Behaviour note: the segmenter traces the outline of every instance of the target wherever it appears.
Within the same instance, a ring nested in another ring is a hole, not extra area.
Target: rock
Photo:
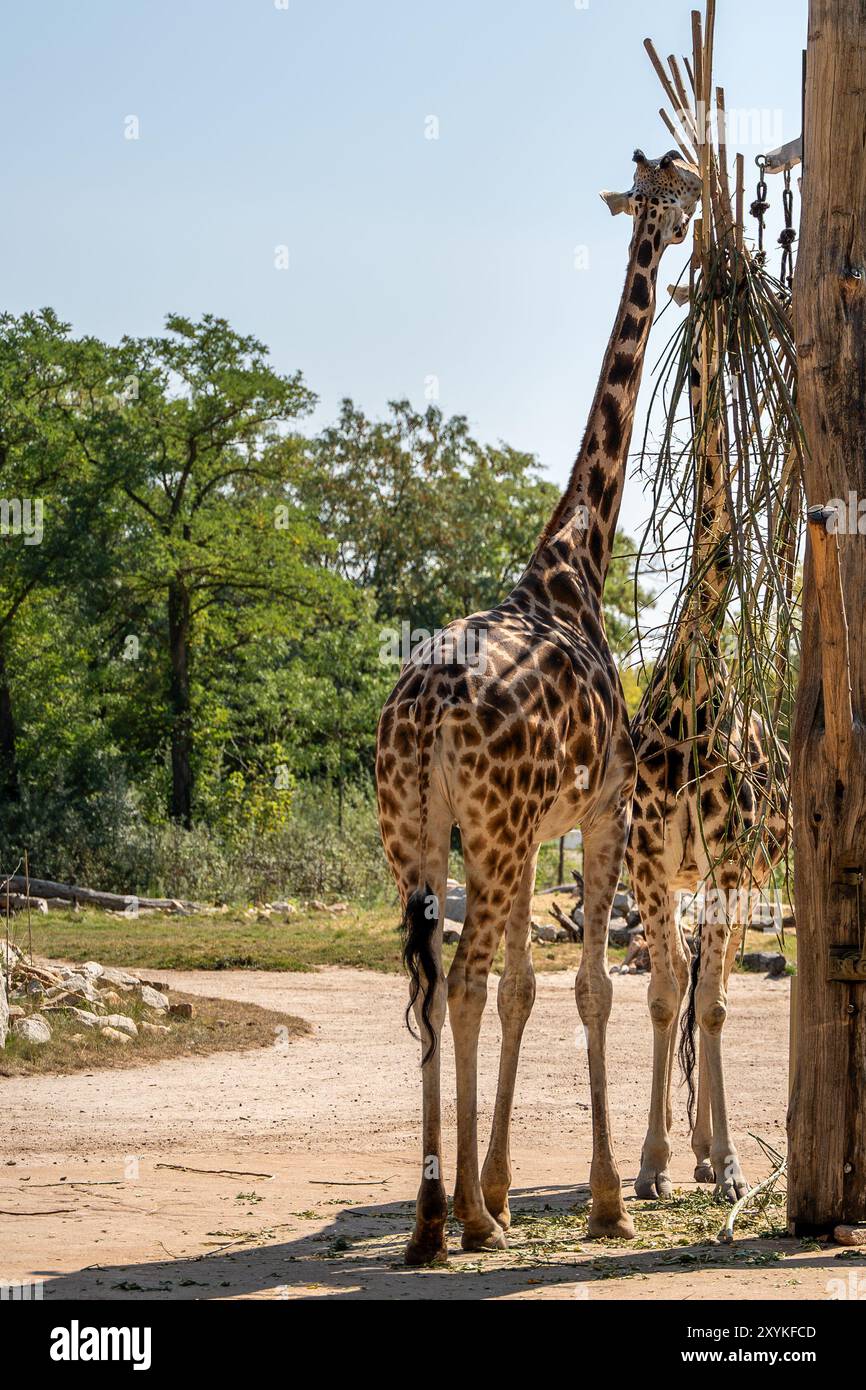
[[[170,1033],[171,1029],[168,1025],[164,1025],[156,1024],[145,1021],[139,1025],[139,1031],[146,1035],[152,1036],[166,1034]]]
[[[120,969],[109,967],[104,967],[100,978],[103,982],[123,990],[135,989],[139,983],[138,977]]]
[[[81,968],[83,973],[93,979],[97,979],[103,976],[104,972],[103,966],[97,962],[90,961],[85,963]]]
[[[627,915],[634,905],[633,901],[628,893],[621,891],[615,893],[613,901],[613,912],[624,917]]]
[[[466,912],[466,887],[454,880],[448,879],[446,887],[445,917],[461,925],[465,920]]]
[[[574,907],[570,915],[572,920],[578,928],[582,930],[584,926],[584,910],[580,907]]]
[[[43,984],[35,978],[31,978],[26,981],[25,988],[25,993],[27,997],[35,1000],[41,999],[45,992]]]
[[[88,1002],[98,1002],[99,994],[91,978],[80,972],[68,972],[64,970],[61,973],[63,977],[63,984],[59,986],[54,986],[47,992],[49,997],[56,997],[61,994],[77,995]]]
[[[627,924],[630,928],[641,927],[641,918],[640,913],[635,907],[632,910],[628,912],[626,920]]]
[[[131,1038],[138,1037],[138,1029],[134,1020],[125,1014],[111,1014],[100,1019],[101,1031],[105,1032],[106,1028],[124,1033]]]
[[[44,1044],[51,1040],[51,1030],[47,1021],[39,1013],[30,1016],[16,1019],[12,1027],[13,1034],[32,1044]]]
[[[192,1019],[194,1016],[194,1005],[190,1002],[178,1002],[169,1005],[169,1016],[184,1019]]]
[[[74,1006],[64,1005],[58,1005],[48,1006],[53,1011],[68,1013],[78,1023],[89,1029],[100,1026],[104,1020],[95,1014]]]
[[[555,929],[555,940],[559,943],[565,943],[572,942],[574,938],[572,933],[562,927]]]
[[[785,973],[787,963],[784,954],[777,952],[758,952],[745,953],[742,962],[744,969],[757,972],[766,971],[774,978],[781,976]]]
[[[297,909],[291,902],[279,902],[266,904],[272,911],[285,913],[287,915],[294,915],[297,911]]]
[[[126,1044],[130,1043],[132,1039],[129,1034],[116,1029],[110,1026],[100,1027],[100,1034],[111,1041]]]
[[[455,945],[460,942],[461,932],[460,923],[456,923],[446,918],[444,922],[443,931],[443,943]]]
[[[838,1244],[851,1247],[866,1247],[866,1224],[853,1225],[849,1224],[840,1224],[835,1227],[833,1233],[833,1239]]]
[[[114,990],[107,990],[101,992],[101,1002],[106,1005],[115,1006],[121,1004],[121,995]]]
[[[557,941],[557,929],[546,924],[537,924],[533,921],[531,929],[531,934],[533,939],[540,942],[553,943]]]
[[[21,1005],[15,1004],[10,1004],[8,1007],[8,1018],[11,1020],[25,1016],[25,1010]],[[0,1000],[0,1011],[2,1011],[2,1000]]]
[[[94,1010],[102,1005],[98,994],[86,995],[79,991],[71,991],[63,990],[59,991],[49,990],[45,997],[47,1002],[45,1007],[64,1008],[77,1008],[85,1005]]]
[[[616,916],[611,918],[608,937],[610,944],[621,947],[630,945],[632,930],[628,927],[627,920],[621,916]]]
[[[139,991],[141,1000],[143,1004],[150,1008],[164,1013],[169,1007],[169,1001],[165,994],[158,991],[149,985],[142,984]]]

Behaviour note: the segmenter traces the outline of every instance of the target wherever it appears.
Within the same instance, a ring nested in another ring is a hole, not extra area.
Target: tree
[[[349,400],[343,400],[339,420],[311,442],[298,492],[334,545],[333,564],[343,576],[374,592],[381,622],[434,631],[458,617],[496,605],[519,578],[558,499],[558,489],[542,477],[535,457],[503,445],[485,447],[472,438],[465,417],[445,418],[435,405],[419,413],[406,401],[392,402],[386,421],[371,421]],[[626,657],[634,626],[633,543],[620,534],[605,591],[605,614],[609,640],[617,657]],[[651,596],[641,588],[638,601],[647,602]]]
[[[290,500],[287,484],[298,445],[286,429],[311,409],[315,399],[298,373],[282,376],[269,365],[265,346],[253,337],[238,335],[224,320],[207,315],[198,323],[170,314],[164,337],[123,339],[113,364],[117,381],[127,383],[124,409],[102,411],[99,450],[105,479],[127,502],[119,538],[118,606],[126,620],[140,621],[154,645],[153,657],[162,676],[171,767],[170,816],[189,828],[193,815],[195,743],[192,661],[205,630],[235,626],[250,641],[266,604],[274,631],[317,621],[337,622],[347,602],[346,588],[316,562],[323,543]],[[162,605],[162,624],[152,623],[154,601]]]
[[[862,1082],[866,1057],[866,884],[866,650],[862,622],[866,575],[866,547],[859,531],[828,531],[828,503],[866,497],[866,295],[862,268],[866,262],[866,168],[862,148],[866,114],[866,32],[862,6],[847,0],[810,0],[807,63],[801,241],[793,294],[798,353],[798,402],[806,440],[805,491],[810,510],[804,584],[802,653],[792,737],[796,920],[798,929],[797,1047],[788,1118],[789,1150],[788,1215],[796,1234],[823,1231],[840,1221],[866,1220],[866,1104]]]
[[[0,606],[0,777],[6,833],[14,838],[21,783],[13,683],[26,650],[15,639],[28,608],[50,589],[65,590],[81,572],[98,574],[104,565],[104,547],[94,503],[101,489],[82,445],[91,401],[102,391],[105,380],[105,348],[95,339],[72,340],[69,328],[48,308],[42,312],[0,316]]]

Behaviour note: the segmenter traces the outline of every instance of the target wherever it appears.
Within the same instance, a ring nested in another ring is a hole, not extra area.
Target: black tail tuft
[[[696,1060],[696,997],[701,959],[701,934],[699,934],[696,948],[691,963],[689,988],[686,1008],[682,1016],[680,1042],[678,1052],[679,1061],[688,1092],[687,1106],[690,1131],[694,1129],[695,1119],[695,1100],[696,1096],[694,1076]]]
[[[438,925],[439,905],[428,883],[416,890],[408,898],[401,926],[404,939],[402,959],[410,978],[410,1000],[406,1012],[406,1022],[410,1032],[416,1037],[411,1022],[411,1013],[420,992],[422,996],[421,1017],[430,1040],[422,1058],[422,1066],[432,1057],[435,1047],[429,1016],[438,982],[438,968],[432,949],[433,936]]]

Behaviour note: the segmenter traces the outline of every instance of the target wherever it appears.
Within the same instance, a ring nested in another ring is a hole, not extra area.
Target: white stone
[[[18,1019],[14,1022],[12,1030],[14,1035],[34,1044],[44,1044],[51,1040],[51,1030],[46,1020],[40,1015],[31,1015],[33,1016]]]
[[[130,1035],[126,1033],[109,1026],[100,1028],[100,1034],[111,1041],[123,1044],[129,1044],[132,1040]]]
[[[101,1029],[104,1033],[106,1027],[125,1034],[131,1038],[138,1037],[138,1028],[133,1019],[123,1014],[110,1014],[100,1018]]]
[[[169,1007],[169,1000],[164,994],[147,985],[141,985],[139,992],[142,1002],[150,1008],[164,1013]]]

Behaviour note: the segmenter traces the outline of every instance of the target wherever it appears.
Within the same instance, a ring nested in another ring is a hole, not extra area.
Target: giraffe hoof
[[[505,1233],[495,1222],[492,1230],[485,1227],[476,1229],[464,1228],[461,1243],[463,1251],[472,1252],[504,1250],[508,1248]]]
[[[591,1239],[615,1239],[630,1240],[634,1239],[636,1234],[633,1222],[626,1212],[595,1216],[591,1211],[588,1222],[588,1232]]]
[[[716,1184],[714,1191],[714,1199],[721,1202],[726,1202],[732,1205],[748,1193],[748,1183],[742,1178],[737,1179]]]
[[[708,1160],[704,1160],[694,1169],[694,1180],[700,1184],[715,1184],[715,1172],[712,1166]]]
[[[635,1183],[635,1192],[638,1197],[645,1200],[666,1200],[672,1196],[672,1183],[667,1173],[658,1173],[653,1176],[645,1177],[639,1176]]]
[[[444,1231],[435,1232],[429,1231],[414,1235],[407,1245],[404,1254],[404,1263],[408,1266],[414,1267],[445,1264],[448,1259],[447,1245],[445,1240]]]

